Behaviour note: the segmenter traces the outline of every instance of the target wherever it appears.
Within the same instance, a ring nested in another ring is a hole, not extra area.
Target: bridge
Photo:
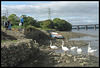
[[[95,31],[96,30],[96,26],[98,25],[99,27],[99,24],[86,24],[88,25],[72,25],[72,27],[73,27],[77,26],[77,30],[79,30],[79,26],[85,26],[86,31],[88,28],[88,26],[94,26]]]

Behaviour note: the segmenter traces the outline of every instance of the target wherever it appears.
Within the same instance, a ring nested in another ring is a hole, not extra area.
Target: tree
[[[55,30],[56,29],[58,29],[60,25],[60,18],[54,18],[53,20]]]
[[[48,20],[43,21],[41,25],[42,28],[52,28],[50,29],[54,28],[54,24],[53,24],[52,20],[48,19]]]
[[[23,16],[24,20],[24,26],[28,27],[30,25],[31,26],[35,26],[36,28],[36,20],[32,17],[28,16],[28,18],[26,15],[22,15],[20,18]]]
[[[58,18],[54,18],[53,21],[55,29],[65,31],[70,31],[72,29],[72,25],[68,22],[62,19]]]
[[[36,23],[36,27],[41,27],[42,21],[37,21]]]
[[[20,20],[22,16],[23,16],[24,20],[24,22],[27,22],[27,16],[26,15],[22,15],[20,16]]]
[[[1,23],[5,22],[7,19],[7,17],[3,15],[2,17],[1,15]]]
[[[40,27],[40,22],[41,22],[43,21],[38,21],[34,19],[34,18],[29,16],[27,17],[26,15],[22,15],[20,18],[23,16],[24,20],[24,26],[28,27],[29,26]]]
[[[10,14],[8,18],[11,22],[11,24],[16,25],[20,24],[19,23],[19,18],[15,15],[17,14],[11,14],[11,16]]]

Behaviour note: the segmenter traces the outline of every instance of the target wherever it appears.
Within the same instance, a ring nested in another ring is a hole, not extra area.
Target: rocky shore
[[[63,35],[64,39],[53,39],[42,41],[43,45],[42,43],[42,46],[39,47],[40,51],[41,51],[38,58],[33,62],[33,61],[31,58],[28,63],[26,61],[25,63],[18,66],[19,67],[99,67],[99,60],[97,59],[100,59],[96,57],[91,55],[83,55],[81,54],[77,55],[73,55],[69,53],[68,54],[66,53],[67,54],[62,53],[58,53],[54,52],[53,51],[50,47],[50,40],[52,41],[54,45],[58,46],[59,49],[61,49],[61,41],[64,40],[67,47],[70,48],[70,46],[79,46],[77,47],[86,46],[88,45],[87,41],[71,41],[68,39],[73,38],[77,38],[86,36],[90,36],[94,37],[96,36],[86,34],[71,32],[65,32],[57,31],[58,33]]]
[[[56,53],[46,50],[48,51],[44,50],[46,51],[43,50],[42,52],[42,49],[39,55],[35,61],[34,60],[32,57],[30,60],[29,60],[17,66],[20,67],[99,67],[99,61],[97,57],[88,55],[79,55],[65,54]]]
[[[83,54],[77,55],[73,55],[69,53],[59,53],[53,52],[53,51],[50,47],[50,39],[53,43],[53,44],[59,47],[60,50],[61,48],[61,40],[65,40],[64,41],[66,45],[64,46],[67,46],[69,48],[72,46],[76,46],[80,47],[82,46],[86,46],[88,45],[87,41],[72,41],[68,39],[73,38],[78,38],[86,36],[90,36],[94,37],[96,36],[85,34],[72,32],[56,31],[57,32],[62,35],[63,35],[64,39],[58,39],[50,38],[48,40],[48,37],[51,37],[50,36],[48,32],[43,30],[41,33],[40,30],[38,34],[38,32],[33,32],[37,34],[34,34],[35,36],[33,40],[38,37],[38,39],[36,39],[36,40],[39,45],[39,51],[35,57],[30,57],[30,59],[24,61],[18,65],[16,66],[19,67],[99,67],[99,58],[95,57],[96,56],[86,55],[81,55]],[[15,37],[15,38],[24,39],[26,38],[24,34],[22,35],[23,34],[19,35],[18,34],[18,38],[16,34]],[[15,33],[9,33],[12,31],[8,32],[8,34],[12,34],[12,35]],[[2,34],[2,39],[5,39],[3,35]],[[46,37],[43,35],[46,34]],[[42,38],[45,37],[44,39]],[[37,35],[39,36],[36,36]],[[36,45],[35,46],[36,48]]]

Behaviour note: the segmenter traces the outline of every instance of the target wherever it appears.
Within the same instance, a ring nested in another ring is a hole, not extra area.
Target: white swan
[[[80,54],[82,53],[82,49],[77,47],[77,53]]]
[[[65,51],[63,52],[67,52],[69,49],[68,48],[63,46],[64,45],[64,41],[62,39],[62,45],[61,45],[63,50]]]
[[[54,49],[58,49],[58,47],[54,45],[53,46],[51,40],[50,42],[50,48]]]
[[[89,54],[94,55],[94,52],[98,51],[96,50],[98,49],[94,50],[90,47],[90,43],[88,46],[88,56]]]
[[[88,56],[89,54],[94,55],[94,52],[98,51],[96,50],[88,50]]]
[[[69,49],[72,51],[74,51],[77,47],[74,46]]]
[[[89,50],[93,49],[90,47],[90,43],[88,46],[88,50]]]

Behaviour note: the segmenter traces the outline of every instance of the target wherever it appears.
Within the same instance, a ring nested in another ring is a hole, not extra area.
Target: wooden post
[[[77,30],[79,30],[79,26],[77,26]]]
[[[87,24],[86,26],[86,31],[87,29]]]
[[[96,29],[96,24],[94,27],[95,31]]]

